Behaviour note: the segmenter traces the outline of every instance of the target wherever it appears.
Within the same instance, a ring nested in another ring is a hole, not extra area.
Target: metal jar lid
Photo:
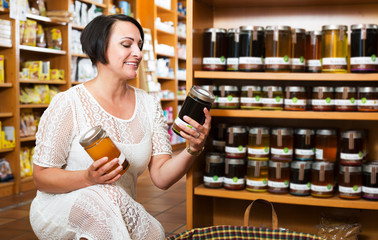
[[[324,135],[328,136],[335,135],[337,134],[336,130],[330,129],[319,129],[317,130],[316,131],[316,135]]]
[[[90,129],[86,132],[83,135],[80,139],[79,142],[82,147],[87,147],[91,145],[100,139],[106,134],[104,130],[103,130],[101,126],[96,126]]]
[[[225,160],[225,164],[228,165],[243,165],[245,164],[245,160],[243,159],[230,158],[226,158]]]
[[[282,87],[278,86],[264,86],[263,89],[263,91],[268,92],[271,88],[271,91],[276,92],[282,92]]]
[[[339,93],[343,93],[345,90],[346,89],[348,93],[351,93],[356,92],[356,88],[354,87],[336,87],[335,92]]]
[[[361,173],[362,171],[362,167],[360,166],[346,166],[340,165],[339,172],[341,173],[345,173],[347,170],[347,168],[349,172],[352,173]]]
[[[360,93],[378,93],[378,87],[359,87],[358,90]]]
[[[263,127],[253,127],[255,128],[250,128],[249,130],[249,134],[258,134],[259,131],[261,131],[261,134],[269,134],[269,128]]]
[[[321,36],[322,35],[322,31],[307,31],[306,34],[307,35],[315,34],[313,35],[317,36]]]
[[[292,86],[288,86],[284,89],[287,91],[292,92],[304,92],[306,91],[305,88],[306,87]]]
[[[311,169],[312,165],[312,163],[308,161],[294,161],[292,162],[291,163],[291,168],[294,169],[300,169],[302,165],[304,165],[304,169],[308,170]]]
[[[307,31],[305,29],[299,28],[293,28],[292,31],[293,33],[295,30],[295,33],[304,33]]]
[[[329,171],[333,170],[334,168],[334,164],[330,162],[313,162],[312,165],[312,169],[315,170],[321,170],[322,167],[324,167],[324,170]]]
[[[228,134],[232,129],[232,131],[234,134],[237,133],[246,133],[246,128],[241,126],[234,126],[232,127],[228,127],[227,130]]]
[[[259,86],[242,86],[241,90],[244,91],[249,91],[247,90],[252,89],[252,91],[261,91],[261,87]]]
[[[286,31],[291,31],[291,27],[289,26],[284,26],[278,25],[280,26],[268,26],[266,27],[266,31],[274,31],[276,29]]]
[[[345,32],[345,34],[348,29],[349,28],[345,25],[325,25],[323,26],[322,27],[323,32],[325,30],[338,30],[342,28]]]
[[[298,135],[307,135],[307,131],[308,133],[309,131],[310,135],[315,135],[315,131],[312,129],[295,129],[295,134]]]
[[[229,28],[227,31],[227,33],[239,33],[239,28]]]
[[[276,128],[272,129],[272,134],[274,135],[278,135],[279,130],[281,130],[281,134],[284,135],[293,135],[293,129],[289,128]]]
[[[355,24],[357,25],[352,25],[351,28],[351,30],[369,29],[378,29],[378,25],[376,24]]]
[[[373,161],[373,162],[366,164],[363,165],[363,172],[372,173],[374,168],[376,175],[378,172],[378,161]]]
[[[348,131],[344,131],[341,133],[341,137],[344,138],[348,138],[353,137],[353,139],[358,139],[363,137],[364,135],[365,134],[361,131],[357,130],[352,130]]]
[[[264,31],[264,28],[261,26],[240,26],[240,31]]]
[[[224,163],[224,161],[225,155],[223,153],[211,152],[209,153],[207,153],[206,158],[206,163]]]
[[[237,86],[225,85],[221,85],[220,87],[219,85],[219,90],[222,91],[238,91],[238,87]]]
[[[334,88],[332,87],[325,87],[319,86],[317,87],[313,87],[313,92],[319,92],[319,90],[322,90],[322,92],[334,92]]]
[[[260,167],[267,167],[268,165],[268,161],[262,161],[248,160],[248,166],[251,166],[255,167],[259,164]]]
[[[279,164],[281,168],[289,168],[289,164],[290,166],[289,162],[281,162],[269,161],[269,167],[272,167],[277,168],[277,167]]]
[[[218,87],[215,85],[203,85],[199,86],[199,87],[206,90],[207,91],[212,92],[218,90]]]
[[[220,28],[207,28],[203,30],[205,31],[203,32],[208,32],[213,33],[211,32],[220,33],[225,33],[227,32],[226,29]]]
[[[198,86],[194,85],[190,90],[190,94],[191,94],[195,97],[201,100],[206,102],[213,103],[215,99],[215,96],[210,92]]]

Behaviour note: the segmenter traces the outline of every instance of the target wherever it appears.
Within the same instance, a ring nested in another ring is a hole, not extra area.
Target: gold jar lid
[[[106,134],[104,130],[103,130],[101,126],[96,126],[90,129],[86,132],[83,135],[80,139],[79,142],[82,147],[87,147],[91,145],[100,139]]]

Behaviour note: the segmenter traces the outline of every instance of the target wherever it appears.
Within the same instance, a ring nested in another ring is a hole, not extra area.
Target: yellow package
[[[6,126],[2,127],[1,135],[2,147],[3,148],[13,148],[16,146],[15,139],[15,128],[12,126]]]
[[[0,83],[4,83],[5,76],[3,75],[5,75],[4,68],[4,55],[0,55]]]
[[[30,170],[28,171],[28,166],[30,164],[29,160],[30,156],[30,149],[26,147],[22,147],[20,150],[20,166],[21,178],[28,176]],[[29,170],[30,168],[30,166],[29,166]]]
[[[30,100],[30,103],[36,104],[40,104],[41,102],[40,96],[37,91],[33,88],[29,87],[26,87],[22,89],[25,91],[25,92],[27,96]]]
[[[64,79],[64,70],[62,69],[51,69],[50,72],[50,80],[55,81],[63,81]]]
[[[2,146],[2,144],[1,131],[0,132],[0,149],[4,148]],[[0,130],[2,129],[1,126],[2,126],[2,122],[0,120]]]
[[[48,61],[27,61],[23,64],[27,68],[29,68],[29,73],[30,79],[46,80],[50,80],[50,62]]]
[[[37,22],[33,20],[28,19],[25,23],[24,30],[23,42],[22,43],[23,45],[32,46],[36,46],[36,40],[37,26]]]
[[[47,42],[47,47],[53,49],[61,50],[62,48],[62,37],[60,29],[56,28],[46,28],[45,31]]]
[[[59,93],[59,89],[55,86],[49,86],[50,100],[51,101],[56,95],[57,94]]]
[[[36,84],[34,87],[35,92],[39,95],[40,103],[50,103],[49,86],[47,84],[43,85]]]
[[[20,92],[20,103],[23,104],[28,104],[32,103],[32,101],[29,95],[25,90],[23,87]]]

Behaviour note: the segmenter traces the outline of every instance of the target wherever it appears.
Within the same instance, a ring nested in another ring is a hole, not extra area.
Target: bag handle
[[[272,203],[266,200],[262,199],[256,199],[248,206],[244,214],[244,226],[249,226],[249,218],[252,206],[253,206],[255,202],[259,202],[267,204],[271,206],[272,212],[272,228],[274,229],[278,229],[278,218],[276,212]]]

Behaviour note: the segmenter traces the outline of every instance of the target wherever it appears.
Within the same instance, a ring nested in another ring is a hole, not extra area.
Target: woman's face
[[[142,42],[139,30],[133,23],[125,21],[116,21],[113,25],[110,35],[106,56],[109,63],[105,65],[108,68],[122,79],[134,79],[137,75],[137,69],[142,58],[142,54],[140,48]]]

